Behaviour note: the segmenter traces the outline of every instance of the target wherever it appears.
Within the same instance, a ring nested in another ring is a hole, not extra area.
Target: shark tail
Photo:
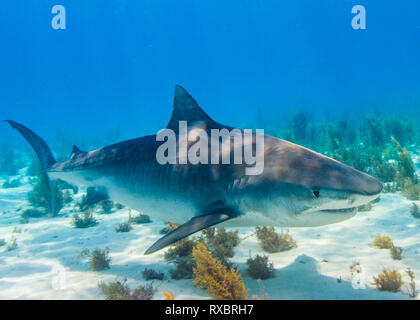
[[[40,162],[42,170],[42,174],[44,175],[49,186],[50,194],[51,198],[50,205],[50,211],[52,215],[56,215],[56,191],[55,182],[51,180],[48,175],[48,171],[56,161],[49,147],[45,141],[35,133],[31,130],[20,124],[14,121],[10,120],[4,120],[7,122],[23,136],[27,140],[34,150]]]

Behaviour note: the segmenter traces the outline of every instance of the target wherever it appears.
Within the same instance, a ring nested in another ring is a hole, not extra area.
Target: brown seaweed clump
[[[193,256],[197,266],[193,268],[194,276],[194,283],[199,287],[207,290],[215,299],[222,300],[243,300],[247,299],[247,290],[237,271],[233,268],[228,269],[219,261],[213,258],[203,241],[199,241],[197,245],[193,250]]]
[[[72,217],[71,225],[76,228],[87,228],[95,226],[99,223],[98,222],[93,216],[93,214],[92,209],[88,209],[81,215],[74,213]]]
[[[413,271],[409,268],[406,271],[406,272],[410,279],[410,281],[408,284],[408,293],[411,298],[415,298],[417,295],[416,284],[415,279],[415,275]]]
[[[173,291],[169,290],[168,291],[164,291],[160,292],[163,296],[164,295],[165,298],[162,300],[173,300],[175,299],[175,295],[174,295]]]
[[[382,249],[391,249],[394,245],[390,237],[388,236],[384,236],[378,235],[374,240],[371,245],[377,248]]]
[[[151,283],[144,286],[140,286],[134,290],[130,290],[130,289],[126,283],[126,279],[122,281],[111,282],[107,284],[103,283],[98,283],[98,288],[105,297],[106,300],[151,300],[153,297],[156,290]]]
[[[402,258],[403,248],[395,246],[392,246],[390,251],[392,259],[395,260],[401,260]]]
[[[420,212],[418,207],[417,204],[413,202],[411,207],[410,210],[411,215],[415,218],[420,218]]]
[[[263,250],[269,253],[273,253],[286,251],[297,247],[296,241],[287,233],[282,233],[280,234],[276,232],[274,227],[269,227],[263,226],[265,227],[256,227],[256,235],[260,243]]]
[[[109,249],[107,248],[103,250],[99,249],[95,249],[91,252],[90,257],[90,264],[92,269],[96,271],[104,270],[110,268],[111,257],[110,259],[109,254]]]
[[[273,263],[268,261],[268,256],[264,255],[257,255],[253,258],[249,258],[247,261],[248,268],[247,269],[248,274],[253,278],[256,279],[267,280],[265,279],[273,278],[275,274],[275,270],[273,264]]]
[[[402,284],[403,283],[401,274],[398,271],[394,270],[389,270],[385,268],[384,268],[382,272],[376,277],[374,277],[374,285],[376,285],[379,290],[384,291],[396,292],[400,291]]]

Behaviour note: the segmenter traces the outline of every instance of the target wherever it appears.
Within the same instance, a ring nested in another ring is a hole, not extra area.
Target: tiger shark
[[[157,141],[156,135],[150,135],[114,144],[89,152],[82,151],[74,145],[69,161],[57,162],[45,141],[28,128],[11,120],[5,120],[14,128],[18,130],[34,149],[53,190],[54,180],[60,179],[74,185],[100,187],[113,200],[134,209],[147,213],[156,218],[181,224],[178,228],[165,235],[148,248],[145,254],[150,254],[205,228],[218,224],[235,227],[269,226],[290,227],[314,227],[343,221],[355,215],[358,207],[378,198],[382,188],[381,182],[371,176],[328,157],[293,143],[264,134],[264,164],[262,172],[257,175],[245,175],[246,164],[180,164],[159,164],[155,155],[162,142]],[[213,129],[234,129],[219,123],[210,118],[184,88],[176,84],[172,116],[167,127],[179,135],[178,123],[185,120],[188,124],[188,132],[200,128],[208,132]]]

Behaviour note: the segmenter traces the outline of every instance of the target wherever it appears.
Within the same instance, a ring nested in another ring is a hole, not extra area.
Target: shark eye
[[[313,193],[313,194],[316,198],[320,197],[320,192],[318,190],[314,190]]]

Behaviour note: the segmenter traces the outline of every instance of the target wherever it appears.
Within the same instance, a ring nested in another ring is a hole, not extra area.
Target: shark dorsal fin
[[[77,157],[82,154],[83,154],[87,153],[81,150],[75,145],[73,145],[72,151],[70,159],[75,159],[73,158]]]
[[[175,85],[174,101],[173,112],[167,128],[177,131],[179,125],[179,121],[187,121],[189,125],[199,121],[209,123],[215,123],[201,108],[191,95],[180,85]]]

